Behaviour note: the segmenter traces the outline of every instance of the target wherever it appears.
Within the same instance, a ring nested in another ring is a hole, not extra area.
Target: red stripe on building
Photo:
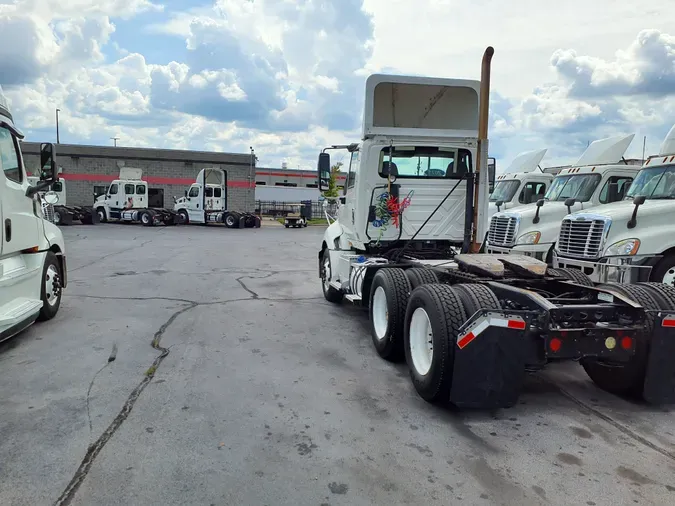
[[[119,178],[118,176],[108,175],[88,174],[62,173],[58,176],[65,180],[96,182],[105,182],[109,183]],[[142,176],[142,180],[150,184],[183,185],[188,186],[194,183],[195,179],[185,178],[174,178],[151,176]],[[227,181],[227,186],[237,188],[254,188],[256,184],[245,181]]]
[[[316,179],[318,175],[314,174],[307,174],[281,173],[277,173],[257,171],[255,176],[268,176],[283,177],[292,178],[296,177]],[[342,180],[346,179],[346,176],[339,176],[336,178]]]

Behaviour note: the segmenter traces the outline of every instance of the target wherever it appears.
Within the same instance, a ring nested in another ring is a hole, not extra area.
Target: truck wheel
[[[108,221],[107,218],[105,208],[101,207],[100,207],[96,209],[96,212],[98,216],[98,220],[100,223],[104,223]]]
[[[369,304],[369,317],[373,344],[379,356],[390,361],[400,361],[403,357],[403,339],[405,314],[411,288],[410,283],[403,269],[397,268],[384,268],[377,271],[373,279],[371,286]]]
[[[61,269],[57,258],[54,252],[48,251],[45,258],[42,275],[41,299],[43,304],[37,319],[39,321],[46,321],[52,319],[58,312],[60,305],[62,292],[61,283]]]
[[[139,218],[141,222],[144,226],[153,226],[154,224],[152,217],[148,211],[141,211],[140,214]]]
[[[333,303],[340,303],[343,298],[343,293],[330,285],[330,283],[332,276],[332,271],[329,251],[325,249],[321,258],[320,270],[321,276],[323,293],[326,300]]]
[[[411,286],[411,290],[416,288],[421,285],[426,284],[438,283],[439,281],[437,274],[433,270],[426,268],[410,268],[405,271]]]
[[[675,310],[675,286],[665,284],[656,282],[643,282],[636,285],[637,286],[642,286],[649,290],[655,298],[659,299],[661,309],[668,310]]]
[[[675,254],[672,253],[665,256],[656,266],[652,268],[650,275],[650,280],[654,282],[660,282],[671,286],[675,286]]]
[[[226,213],[223,220],[227,228],[236,228],[238,220],[237,219],[234,215],[233,213],[229,212],[227,213]]]
[[[647,313],[643,335],[635,338],[635,354],[629,363],[623,364],[610,364],[593,359],[582,359],[580,362],[586,372],[593,382],[601,388],[611,393],[636,397],[641,397],[644,385],[644,380],[651,339],[655,323],[654,314]],[[647,287],[635,285],[617,284],[599,285],[599,288],[607,287],[639,303],[647,310],[656,310],[661,309],[660,305]]]
[[[54,212],[53,223],[58,226],[59,225],[61,225],[62,219],[60,210],[56,210],[55,208]]]
[[[580,270],[571,268],[549,268],[548,271],[552,271],[554,275],[562,277],[577,284],[585,286],[593,287],[594,284],[590,277]]]
[[[478,310],[497,310],[501,309],[501,305],[496,295],[488,287],[483,285],[470,283],[471,284],[461,284],[453,285],[453,288],[459,297],[463,304],[468,318],[471,318]]]
[[[189,216],[187,211],[183,209],[182,209],[178,211],[179,222],[182,224],[189,224]]]
[[[431,403],[443,402],[449,399],[452,382],[455,346],[458,331],[467,319],[465,310],[461,300],[451,286],[442,284],[428,284],[416,288],[410,296],[405,317],[404,350],[414,388],[422,398]]]

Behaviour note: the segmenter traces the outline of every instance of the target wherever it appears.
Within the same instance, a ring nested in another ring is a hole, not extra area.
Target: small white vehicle
[[[544,368],[550,362],[579,361],[593,381],[610,392],[636,394],[653,403],[675,402],[671,361],[652,360],[667,352],[675,338],[675,288],[664,285],[596,285],[577,269],[552,270],[541,260],[522,255],[476,254],[487,227],[489,176],[487,170],[490,60],[493,50],[489,47],[484,56],[481,81],[410,76],[374,75],[367,77],[362,141],[356,144],[326,147],[319,156],[317,168],[320,191],[327,190],[331,167],[329,150],[345,149],[350,156],[347,182],[336,219],[326,230],[318,250],[318,271],[325,300],[337,304],[344,300],[368,309],[373,347],[382,358],[392,361],[405,359],[414,388],[428,402],[451,403],[459,407],[490,409],[513,406],[517,401],[527,372]],[[670,288],[674,293],[641,299],[641,293],[658,294]],[[643,351],[635,345],[651,339],[651,349]]]
[[[37,321],[49,320],[56,315],[60,307],[62,292],[67,283],[67,272],[64,240],[61,231],[43,217],[41,200],[54,204],[54,194],[38,195],[58,180],[54,146],[50,144],[42,144],[40,151],[40,182],[33,187],[29,183],[19,143],[23,136],[15,125],[6,100],[0,87],[0,220],[1,225],[0,260],[0,342],[18,333]]]
[[[650,157],[644,164],[623,200],[587,211],[580,211],[567,215],[562,222],[554,253],[554,267],[578,268],[595,280],[628,283],[644,281],[659,282],[675,287],[675,174],[675,126],[673,126],[660,147],[659,154]]]
[[[288,207],[292,210],[287,213],[284,219],[284,224],[285,228],[291,228],[289,227],[298,228],[307,227],[307,206],[302,203],[287,203],[284,207]],[[311,204],[308,209],[311,213]]]
[[[543,172],[539,166],[548,149],[542,150],[530,151],[519,154],[511,163],[504,173],[496,176],[494,191],[490,194],[489,205],[489,219],[498,212],[533,203],[543,198],[553,178],[553,174]]]
[[[165,225],[176,225],[179,220],[177,216],[173,211],[161,208],[148,208],[148,186],[146,181],[142,180],[142,169],[125,167],[120,169],[119,179],[112,181],[105,194],[96,198],[93,206],[98,216],[98,221],[103,223],[112,221],[127,222],[141,222],[144,226]]]
[[[83,224],[94,224],[98,223],[98,216],[90,206],[71,206],[67,205],[66,181],[60,178],[59,181],[52,183],[52,185],[44,191],[39,193],[43,195],[47,190],[56,196],[56,202],[48,212],[50,221],[57,225],[70,225],[77,221]],[[39,182],[39,178],[34,176],[28,176],[29,184],[35,187]]]
[[[588,209],[609,204],[622,199],[638,171],[638,167],[622,163],[623,155],[633,139],[634,134],[623,136],[617,136],[594,141],[572,167],[561,170],[553,180],[545,196],[534,203],[511,210],[497,213],[491,219],[486,248],[486,252],[496,254],[518,253],[534,257],[552,266],[553,247],[564,216],[575,210]]]

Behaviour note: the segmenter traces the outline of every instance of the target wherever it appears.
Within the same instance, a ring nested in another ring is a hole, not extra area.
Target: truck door
[[[15,254],[38,245],[39,229],[39,219],[35,212],[37,201],[24,195],[29,184],[24,170],[17,140],[7,128],[0,127],[0,165],[2,169],[2,175],[0,175],[0,201],[2,220],[0,227],[2,231],[2,247],[1,252],[4,257]]]
[[[203,222],[203,212],[202,205],[203,199],[201,191],[201,185],[193,184],[190,188],[188,195],[188,212],[190,221]]]
[[[147,189],[145,184],[136,184],[135,189],[134,207],[141,208],[148,207],[147,202]]]
[[[338,218],[348,237],[355,237],[355,205],[357,194],[355,187],[360,166],[360,151],[352,151],[350,161],[349,170],[345,184],[344,191],[344,197],[341,197],[342,202],[338,210]]]
[[[135,201],[135,185],[132,183],[127,183],[123,185],[124,192],[123,199],[123,207],[128,209],[137,207]]]

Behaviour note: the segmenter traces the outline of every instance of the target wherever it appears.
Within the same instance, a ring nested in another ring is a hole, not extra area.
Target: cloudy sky
[[[0,82],[11,101],[15,117],[30,141],[55,141],[55,108],[60,108],[61,142],[111,145],[115,135],[120,145],[245,152],[253,145],[262,166],[311,167],[321,146],[359,139],[364,78],[373,71],[478,79],[482,52],[487,45],[495,46],[491,103],[490,154],[497,157],[502,168],[520,151],[549,147],[544,165],[573,162],[592,139],[619,133],[637,133],[627,155],[641,157],[643,136],[647,136],[647,153],[654,152],[675,119],[675,2],[664,0],[619,3],[606,0],[277,0],[64,0],[0,0]]]

